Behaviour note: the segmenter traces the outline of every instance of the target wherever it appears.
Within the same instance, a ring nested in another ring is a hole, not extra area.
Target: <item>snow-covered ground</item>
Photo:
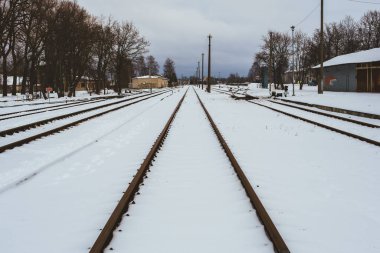
[[[58,134],[44,138],[13,150],[0,154],[0,176],[2,180],[0,194],[0,251],[9,253],[32,252],[50,252],[63,253],[86,252],[95,240],[117,202],[166,122],[184,92],[183,88],[170,96],[166,94],[103,116],[84,123]],[[24,177],[29,180],[23,181]]]
[[[65,107],[59,110],[54,110],[48,111],[48,110],[42,113],[33,114],[22,117],[12,118],[1,121],[0,130],[1,131],[19,126],[52,118],[52,117],[63,116],[75,112],[77,112],[93,108],[102,107],[100,110],[106,110],[117,107],[125,103],[131,103],[128,101],[132,98],[134,98],[132,101],[143,99],[143,95],[136,95],[128,97],[119,99],[113,99],[103,100],[98,102],[92,103],[84,103],[77,106],[65,108]],[[98,110],[87,112],[96,114],[95,113],[99,112],[99,108]],[[115,103],[118,104],[111,105]]]
[[[318,123],[323,124],[360,136],[380,142],[380,128],[376,128],[368,127],[349,122],[321,115],[315,114],[314,113],[301,110],[281,105],[265,100],[258,101],[253,101],[253,103],[257,103],[285,112],[289,113],[293,115],[308,119]],[[376,125],[380,125],[380,120],[371,120],[372,122],[376,121]]]
[[[244,101],[236,101],[226,95],[215,93],[209,94],[200,91],[201,96],[225,138],[251,182],[292,252],[297,253],[343,252],[348,253],[366,252],[375,253],[380,252],[379,240],[380,228],[380,185],[377,181],[380,177],[379,163],[380,159],[380,149],[373,145],[303,122]]]
[[[94,93],[90,93],[86,91],[77,91],[75,97],[67,97],[67,96],[59,98],[57,93],[50,93],[50,102],[51,104],[69,101],[81,100],[85,99],[101,97],[108,96],[114,96],[118,94],[112,90],[110,90],[104,95],[102,91],[99,95],[98,95]],[[30,105],[44,103],[49,103],[48,99],[46,100],[43,98],[28,100],[26,96],[19,93],[16,94],[18,95],[14,96],[13,96],[9,94],[8,96],[4,97],[0,94],[0,106],[16,106],[28,104]]]
[[[379,171],[380,151],[378,147],[313,125],[247,102],[232,99],[227,95],[214,92],[209,94],[197,89],[201,97],[292,253],[355,252],[380,253],[380,197]],[[12,253],[27,252],[44,252],[65,253],[88,252],[126,188],[185,91],[178,88],[173,95],[165,94],[86,122],[57,134],[46,137],[0,154],[0,252]],[[112,245],[116,251],[124,251],[124,247],[132,252],[243,252],[247,251],[264,252],[273,250],[249,204],[238,181],[219,146],[193,94],[190,89],[188,95],[153,166],[146,182],[130,211],[130,215],[122,224],[122,233],[117,232]],[[369,137],[375,136],[367,130],[361,130]]]
[[[25,131],[4,137],[5,138],[0,138],[0,146],[6,145],[41,133],[58,128],[65,125],[79,120],[85,118],[113,109],[120,108],[127,105],[134,103],[138,101],[146,99],[148,97],[138,97],[131,101],[123,99],[116,102],[122,102],[117,104],[99,108],[83,113],[77,114],[77,115],[53,121],[48,124],[42,125],[38,127],[29,129]],[[60,112],[55,115],[43,115],[35,119],[35,115],[30,116],[35,120],[30,120],[29,117],[19,119],[19,118],[12,119],[3,121],[1,125],[6,127],[4,129],[0,128],[0,131],[5,130],[24,125],[30,123],[37,122],[44,119],[49,118],[52,116],[59,116],[69,114],[67,113]],[[77,111],[85,110],[87,108],[81,108]],[[112,101],[108,101],[108,103],[112,103]],[[95,107],[94,105],[89,108]],[[161,98],[166,95],[162,95]],[[19,122],[22,123],[20,126]],[[102,106],[101,104],[97,106]]]
[[[306,106],[298,104],[290,103],[284,101],[274,100],[268,100],[268,101],[272,101],[283,105],[286,106],[290,106],[298,108],[306,109],[315,112],[322,113],[337,116],[343,118],[355,120],[361,122],[363,122],[378,126],[380,127],[380,119],[374,119],[361,117],[343,113],[334,112],[328,111],[314,107]]]
[[[198,101],[194,91],[190,89],[173,123],[167,138],[143,186],[139,189],[140,194],[134,199],[136,204],[131,206],[128,212],[130,216],[125,216],[114,237],[106,252],[155,252],[170,253],[216,252],[221,253],[242,252],[273,252],[273,245],[266,236],[263,227],[257,217],[243,188],[234,171]]]
[[[69,97],[65,96],[58,99],[58,94],[54,92],[50,93],[50,101],[43,98],[28,100],[26,96],[19,93],[15,96],[12,96],[10,93],[7,97],[3,97],[0,93],[0,108],[5,108],[13,106],[17,107],[27,105],[43,105],[47,104],[48,105],[60,103],[64,103],[72,101],[91,99],[95,99],[101,97],[114,96],[119,94],[113,90],[108,90],[105,95],[102,89],[99,95],[98,95],[93,92],[83,91],[76,91],[75,97]],[[140,89],[136,90],[131,90],[131,93],[129,93],[125,90],[121,91],[123,95],[128,95],[138,93],[145,93],[150,92],[150,89]],[[152,89],[153,92],[161,89]]]
[[[322,94],[317,94],[317,86],[310,86],[304,85],[302,90],[299,89],[299,85],[295,83],[295,96],[292,96],[292,84],[286,84],[289,88],[289,95],[285,99],[294,101],[298,101],[313,104],[322,105],[339,108],[350,110],[376,114],[380,115],[380,93],[369,93],[347,92],[336,92],[326,91]],[[269,97],[269,90],[261,88],[256,84],[250,84],[247,94],[258,97]]]

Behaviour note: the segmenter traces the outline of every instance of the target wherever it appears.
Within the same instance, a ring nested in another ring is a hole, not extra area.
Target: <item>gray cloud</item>
[[[194,73],[198,61],[201,57],[202,52],[207,53],[207,36],[210,32],[213,36],[213,74],[220,72],[222,76],[237,72],[242,75],[246,75],[255,54],[259,49],[263,35],[270,29],[287,32],[290,26],[299,23],[321,0],[264,0],[260,1],[248,0],[237,0],[231,1],[219,0],[141,0],[137,1],[125,0],[76,0],[79,4],[83,6],[91,13],[98,16],[107,16],[112,15],[115,19],[132,21],[146,38],[151,42],[150,53],[155,56],[161,65],[167,57],[171,57],[175,62],[178,75],[190,75]],[[356,3],[345,0],[327,0],[325,4],[325,22],[339,21],[349,14],[357,19],[374,6]],[[319,25],[319,8],[304,22],[298,28],[308,33],[312,33]]]

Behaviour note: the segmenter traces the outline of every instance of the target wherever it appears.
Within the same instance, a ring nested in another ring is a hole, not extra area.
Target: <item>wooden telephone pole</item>
[[[201,76],[202,78],[201,83],[202,87],[201,85],[202,91],[204,87],[203,88],[204,78],[204,53],[202,53],[202,63]]]
[[[321,0],[321,15],[320,42],[320,81],[318,84],[318,94],[323,94],[324,76],[323,64],[324,58],[324,0]]]
[[[210,85],[211,79],[211,39],[212,37],[210,33],[208,36],[209,41],[208,56],[208,70],[207,87],[207,92],[211,93],[211,83]]]

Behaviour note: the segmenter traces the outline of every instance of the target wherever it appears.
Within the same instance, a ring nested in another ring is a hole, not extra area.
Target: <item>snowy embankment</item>
[[[128,212],[129,216],[125,216],[106,252],[167,252],[176,253],[211,252],[226,253],[237,252],[242,253],[247,252],[273,252],[273,245],[266,236],[264,229],[257,217],[247,196],[216,136],[191,87],[173,123],[167,138],[150,171],[139,191],[141,193],[133,200],[137,203],[131,206]]]
[[[181,89],[172,96],[164,95],[103,116],[84,123],[58,134],[50,136],[4,153],[0,154],[0,176],[2,180],[0,194],[0,251],[9,253],[30,252],[46,252],[65,253],[86,252],[95,240],[117,202],[133,176],[183,94],[185,90]],[[32,176],[27,180],[10,188],[5,187],[28,176]]]
[[[317,90],[317,86],[310,86],[304,85],[302,90],[299,89],[299,85],[295,83],[295,96],[292,96],[292,84],[286,84],[289,88],[289,93],[285,100],[297,101],[312,104],[321,105],[344,109],[349,110],[362,112],[375,114],[380,115],[380,93],[369,93],[347,92],[336,92],[326,91],[322,94],[318,94]],[[247,93],[249,95],[257,97],[269,97],[269,90],[265,89],[259,88],[257,84],[250,84]]]
[[[201,96],[218,126],[248,177],[290,249],[294,253],[307,253],[336,252],[355,253],[359,252],[374,253],[380,252],[379,240],[380,228],[380,185],[378,181],[380,174],[378,167],[380,159],[380,149],[367,143],[303,122],[244,101],[236,101],[227,96],[215,92],[210,95],[200,91]]]
[[[47,99],[41,98],[30,100],[27,99],[26,95],[22,95],[18,93],[17,95],[13,96],[9,93],[8,96],[4,97],[0,94],[0,107],[14,106],[31,105],[37,105],[47,103],[55,104],[60,103],[64,103],[67,101],[74,101],[86,99],[92,99],[101,97],[114,96],[118,94],[112,90],[109,90],[107,94],[103,94],[103,91],[98,95],[93,92],[91,94],[86,91],[77,91],[75,97],[68,97],[66,96],[58,98],[58,94],[54,92],[50,93],[50,101]]]
[[[337,129],[357,135],[362,137],[380,142],[380,128],[367,127],[353,123],[321,115],[316,114],[314,113],[301,110],[277,104],[271,102],[266,100],[256,101],[253,103],[258,103],[284,112],[310,120],[317,123],[324,124]],[[371,120],[372,122],[376,122],[376,125],[380,125],[380,120]]]
[[[3,97],[0,93],[0,108],[4,108],[24,106],[40,106],[56,104],[79,101],[94,99],[98,99],[104,97],[110,97],[118,95],[118,93],[112,90],[108,90],[105,95],[102,89],[99,95],[98,95],[93,92],[90,93],[86,91],[77,91],[75,97],[68,97],[66,96],[58,98],[58,93],[50,93],[50,99],[38,98],[39,99],[28,100],[25,95],[18,94],[15,96],[10,95],[9,93],[7,97]],[[130,90],[130,94],[125,90],[121,91],[123,95],[130,95],[150,92],[150,89],[137,89],[135,90]],[[152,89],[153,92],[158,91],[163,89]]]
[[[55,120],[47,124],[34,128],[15,134],[7,136],[4,138],[0,138],[0,146],[6,145],[41,133],[52,130],[70,123],[107,111],[124,106],[137,102],[137,101],[146,99],[146,97],[141,97],[131,101],[127,101],[119,100],[120,103],[82,113],[72,116],[58,120]],[[29,120],[29,117],[19,119],[19,118],[12,119],[3,121],[1,126],[0,131],[10,129],[30,123],[37,122],[41,120],[48,119],[51,117],[66,115],[71,112],[61,112],[56,115],[42,115],[38,114],[38,116],[32,115]],[[81,108],[77,111],[81,111],[102,105],[94,105],[90,106],[85,106],[85,108]],[[114,101],[108,101],[104,105],[116,102]],[[159,96],[160,99],[168,94],[164,94]]]
[[[303,102],[311,104],[315,104],[356,111],[374,114],[380,115],[380,94],[376,93],[367,93],[345,92],[324,92],[323,95],[317,94],[317,92],[302,92],[296,91],[296,97],[290,96],[286,98],[287,100]]]

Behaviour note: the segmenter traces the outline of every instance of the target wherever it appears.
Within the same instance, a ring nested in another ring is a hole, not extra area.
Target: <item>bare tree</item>
[[[65,90],[69,96],[75,95],[75,90],[78,83],[85,75],[91,76],[96,81],[95,90],[99,94],[101,88],[106,88],[109,77],[116,76],[116,81],[120,93],[122,84],[127,84],[133,74],[133,65],[139,57],[145,62],[143,55],[146,51],[149,44],[132,23],[126,22],[121,23],[114,22],[110,17],[107,21],[93,17],[83,8],[78,5],[76,1],[66,0],[0,0],[0,62],[3,75],[1,80],[2,84],[3,95],[7,96],[7,78],[9,73],[13,74],[12,94],[16,94],[17,75],[23,75],[21,93],[33,92],[39,83],[40,91],[44,91],[46,86],[51,86],[57,91],[59,96],[64,96]],[[153,74],[158,73],[159,66],[153,58],[147,57]]]
[[[147,52],[147,47],[149,46],[149,42],[142,37],[136,27],[132,23],[126,22],[121,23],[123,24],[117,24],[115,27],[115,40],[116,44],[115,47],[116,56],[115,65],[116,83],[119,93],[121,93],[122,86],[126,87],[128,84],[132,75],[132,62],[136,61],[138,57]]]
[[[14,48],[16,43],[16,39],[17,29],[18,23],[21,17],[21,9],[26,0],[0,0],[0,58],[2,59],[3,85],[2,83],[3,91],[3,96],[7,96],[8,90],[7,84],[8,70],[8,57]]]
[[[160,68],[158,63],[155,59],[154,56],[150,55],[146,58],[148,72],[152,75],[158,75],[159,73],[159,68]]]
[[[291,44],[291,37],[287,34],[276,32],[272,32],[272,43],[270,40],[270,31],[268,34],[262,38],[264,43],[260,52],[257,53],[255,59],[259,62],[265,62],[269,67],[269,55],[271,44],[272,46],[272,56],[273,58],[271,62],[272,64],[273,76],[273,80],[277,89],[280,85],[283,90],[284,86],[284,72],[288,69],[289,63],[289,48]]]
[[[359,36],[361,39],[361,48],[364,49],[369,49],[373,48],[380,47],[380,11],[375,10],[377,11],[370,11],[368,12],[361,18],[358,30],[359,32]]]
[[[177,82],[177,77],[175,69],[175,64],[173,60],[169,58],[168,57],[165,61],[163,68],[164,74],[162,75],[168,79],[169,79],[169,86],[175,86]]]
[[[114,27],[115,23],[110,17],[107,22],[100,20],[99,23],[94,25],[95,35],[95,39],[93,51],[93,59],[94,65],[93,72],[93,76],[95,80],[95,92],[99,95],[101,86],[105,91],[107,87],[107,74],[110,70],[112,62],[114,58],[114,42],[115,38]]]
[[[360,48],[360,43],[358,34],[359,28],[359,26],[357,22],[350,16],[346,16],[340,23],[339,28],[342,35],[341,52],[341,54],[346,54],[355,52],[359,50]]]
[[[143,55],[142,55],[138,57],[137,58],[134,65],[135,69],[135,74],[138,76],[144,76],[149,74],[148,68],[146,64],[145,59]]]

